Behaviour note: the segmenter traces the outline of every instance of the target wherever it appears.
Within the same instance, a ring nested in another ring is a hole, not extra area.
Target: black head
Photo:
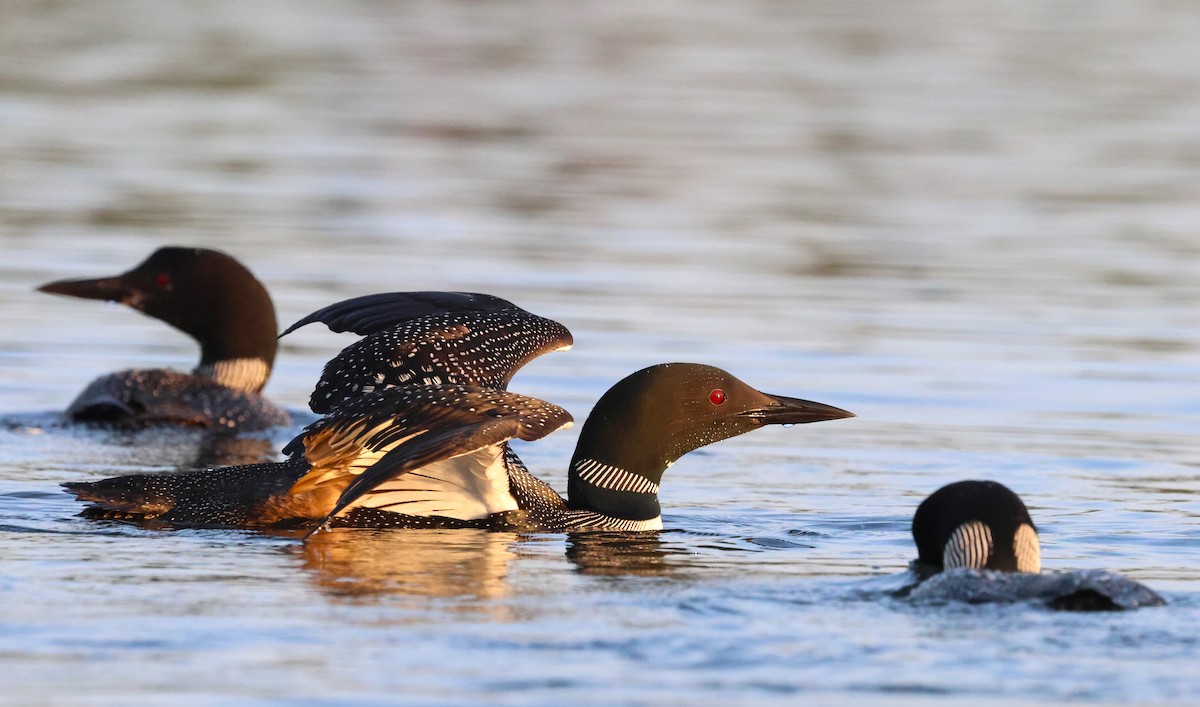
[[[1040,547],[1035,527],[1024,504],[1016,494],[1001,484],[991,481],[961,481],[944,486],[921,503],[913,517],[912,531],[919,553],[918,562],[937,571],[958,567],[967,567],[1015,572],[1040,572]]]
[[[797,424],[853,417],[852,413],[824,404],[759,392],[725,371],[711,366],[687,363],[672,363],[653,366],[637,372],[620,381],[601,397],[583,427],[572,464],[581,459],[592,459],[641,475],[657,485],[664,470],[678,458],[692,450],[772,424]],[[577,495],[585,492],[579,484],[572,484],[572,505],[576,505]]]
[[[138,266],[123,274],[105,278],[55,281],[37,288],[43,292],[122,303],[167,323],[194,337],[202,347],[201,365],[238,358],[259,358],[271,365],[275,355],[277,326],[273,304],[264,286],[239,261],[221,252],[203,248],[165,247],[156,251]]]

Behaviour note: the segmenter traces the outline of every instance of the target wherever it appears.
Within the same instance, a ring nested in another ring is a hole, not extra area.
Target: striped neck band
[[[944,569],[965,568],[983,569],[987,564],[992,554],[993,543],[990,528],[985,524],[975,519],[962,524],[955,529],[945,546],[943,556]]]
[[[596,487],[612,491],[617,491],[650,494],[657,494],[659,490],[659,485],[641,476],[610,465],[603,464],[593,459],[581,459],[575,464],[575,469],[580,479]]]

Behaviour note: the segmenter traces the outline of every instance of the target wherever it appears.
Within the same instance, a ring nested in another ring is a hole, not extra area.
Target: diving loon
[[[121,370],[95,379],[69,406],[63,416],[68,421],[106,424],[121,427],[140,427],[156,424],[173,424],[231,431],[250,431],[290,423],[290,415],[258,394],[269,377],[275,356],[277,324],[273,304],[264,286],[239,262],[223,252],[200,248],[161,247],[131,271],[108,278],[53,281],[37,288],[40,292],[119,302],[161,320],[197,339],[202,351],[199,364],[191,373],[162,369]]]
[[[543,353],[571,348],[572,336],[561,324],[530,313],[503,299],[481,294],[425,292],[371,295],[333,304],[295,323],[285,334],[314,321],[363,336],[327,364],[312,396],[312,409],[326,414],[284,447],[286,461],[177,474],[139,475],[63,485],[80,500],[90,502],[85,517],[151,520],[175,526],[306,527],[312,532],[324,526],[525,529],[555,532],[581,530],[651,530],[663,528],[657,492],[663,472],[686,452],[770,424],[793,424],[852,417],[851,413],[828,405],[759,392],[723,370],[702,364],[674,363],[651,366],[622,379],[600,398],[583,428],[568,470],[568,499],[531,474],[507,443],[512,439],[535,440],[572,424],[571,414],[556,405],[505,390],[518,368]]]
[[[1041,567],[1040,544],[1036,528],[1022,500],[1004,485],[993,481],[968,480],[952,483],[941,488],[925,499],[916,510],[912,523],[912,534],[918,549],[918,573],[931,574],[947,569],[962,568],[986,569],[1009,572],[1039,573]]]

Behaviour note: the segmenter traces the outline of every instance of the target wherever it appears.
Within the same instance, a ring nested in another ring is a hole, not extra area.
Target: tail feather
[[[66,491],[75,495],[78,500],[92,503],[87,510],[88,517],[114,517],[144,519],[153,519],[171,510],[175,499],[169,494],[164,494],[152,481],[157,478],[146,474],[113,478],[95,482],[71,482],[62,484]]]
[[[85,517],[145,521],[152,520],[175,524],[198,526],[239,526],[272,524],[277,518],[266,519],[266,509],[272,500],[281,497],[310,467],[303,457],[277,463],[266,463],[178,473],[144,474],[116,477],[93,482],[71,482],[62,484],[65,490],[90,505],[82,512]]]

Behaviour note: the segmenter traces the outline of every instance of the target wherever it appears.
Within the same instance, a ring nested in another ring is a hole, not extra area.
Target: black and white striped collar
[[[584,458],[575,462],[575,469],[580,479],[598,488],[613,491],[640,493],[657,495],[659,488],[658,484],[642,476],[611,465],[605,464],[590,458]]]

